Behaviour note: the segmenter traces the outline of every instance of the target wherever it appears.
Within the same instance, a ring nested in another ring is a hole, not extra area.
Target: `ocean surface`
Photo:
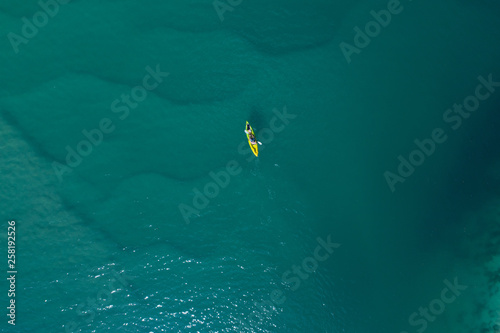
[[[30,0],[17,3],[0,1],[0,191],[2,274],[0,332],[204,332],[487,333],[500,332],[500,70],[500,5],[499,1],[260,0],[106,1]],[[252,155],[244,131],[245,121],[250,121],[261,144],[257,158]],[[15,241],[8,242],[9,220],[15,227]],[[8,267],[7,254],[15,254],[15,265]]]

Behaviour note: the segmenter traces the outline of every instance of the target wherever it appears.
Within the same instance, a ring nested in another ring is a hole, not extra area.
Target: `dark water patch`
[[[455,158],[456,163],[447,170],[444,185],[446,196],[442,201],[436,200],[436,209],[441,210],[445,207],[449,207],[447,214],[450,218],[444,219],[452,222],[447,227],[460,223],[462,214],[466,211],[478,210],[493,197],[499,194],[500,179],[493,179],[492,174],[492,169],[498,162],[499,156],[497,147],[495,143],[500,141],[500,133],[498,129],[500,125],[500,94],[489,101],[484,106],[476,111],[458,131],[466,131],[448,139],[458,141],[453,144],[458,146]]]
[[[342,18],[354,4],[348,1],[335,2],[319,1],[305,5],[299,2],[281,1],[269,1],[245,2],[234,8],[234,12],[226,12],[223,24],[255,45],[256,49],[267,54],[280,55],[310,49],[324,45],[334,38],[336,29],[340,26]]]
[[[266,122],[264,114],[265,114],[264,108],[254,105],[250,107],[250,113],[248,117],[248,120],[251,126],[256,130],[261,129],[265,127],[270,123]]]

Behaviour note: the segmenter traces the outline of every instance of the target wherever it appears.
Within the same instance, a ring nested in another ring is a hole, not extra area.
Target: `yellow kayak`
[[[250,128],[250,130],[254,138],[255,142],[253,144],[248,133],[246,133],[249,144],[255,156],[258,156],[258,146],[256,138],[254,132],[252,128],[247,121],[246,123],[245,132],[247,128]]]

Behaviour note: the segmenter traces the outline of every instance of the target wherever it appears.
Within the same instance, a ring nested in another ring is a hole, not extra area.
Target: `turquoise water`
[[[391,1],[219,1],[217,9],[211,1],[144,2],[132,1],[50,3],[51,16],[41,14],[42,7],[35,0],[16,5],[0,2],[1,27],[0,108],[2,251],[7,252],[7,221],[16,221],[16,326],[8,324],[9,284],[4,279],[2,332],[409,332],[494,332],[500,330],[498,271],[500,264],[499,190],[500,164],[497,151],[500,96],[499,4],[491,1]],[[242,129],[248,119],[262,142],[258,159],[252,156]],[[398,177],[399,156],[419,164],[391,186],[384,175],[389,172]],[[478,96],[477,111],[446,112],[470,96]],[[341,42],[358,48],[346,59]],[[418,147],[414,140],[427,143],[427,153],[413,153]],[[355,26],[364,31],[368,23],[370,37],[356,37]],[[384,26],[371,24],[374,10]]]

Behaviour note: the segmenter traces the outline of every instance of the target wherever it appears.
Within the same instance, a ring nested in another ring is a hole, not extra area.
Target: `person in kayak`
[[[257,142],[255,136],[253,135],[249,124],[248,123],[245,131],[246,135],[247,133],[252,144],[257,144]]]

